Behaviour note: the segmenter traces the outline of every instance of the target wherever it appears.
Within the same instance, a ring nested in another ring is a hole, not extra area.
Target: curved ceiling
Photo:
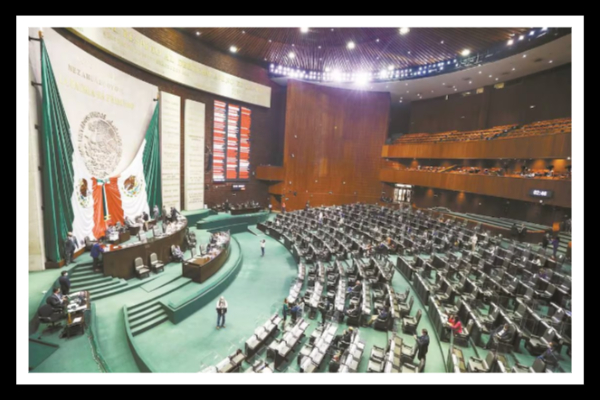
[[[308,32],[303,32],[298,28],[180,28],[185,32],[206,44],[228,53],[231,46],[236,46],[238,55],[262,65],[266,63],[275,63],[296,68],[312,70],[339,69],[349,71],[374,71],[390,67],[403,68],[434,63],[458,56],[465,48],[475,53],[480,52],[494,45],[528,32],[531,28],[411,28],[407,34],[401,34],[398,28],[308,28]],[[354,42],[354,48],[348,48],[348,42]]]

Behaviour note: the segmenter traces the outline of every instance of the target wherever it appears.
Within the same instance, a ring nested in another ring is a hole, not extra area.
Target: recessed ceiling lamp
[[[235,46],[230,46],[230,52],[235,53],[238,51],[237,47]]]
[[[528,56],[525,54],[524,53],[523,58],[526,58]]]
[[[389,65],[388,68],[389,71],[391,71],[395,68],[394,67],[393,65]]]
[[[522,40],[526,37],[524,35],[520,35],[519,40]]]
[[[196,34],[197,36],[201,35],[201,33],[197,31]]]
[[[378,37],[376,40],[377,43],[381,41],[380,40]]]
[[[247,32],[243,31],[242,30],[242,34],[245,34]]]
[[[464,49],[461,53],[462,56],[467,56],[472,52],[468,49]]]
[[[318,46],[318,49],[321,49],[321,46]]]
[[[302,33],[307,33],[309,30],[309,28],[307,27],[301,27],[300,30]]]
[[[549,60],[549,63],[553,63],[553,60]]]
[[[289,58],[291,59],[295,58],[295,54],[293,52],[289,52],[288,55]]]
[[[515,71],[517,69],[514,67],[513,66],[512,71]]]
[[[439,43],[444,44],[444,41],[443,40]]]
[[[514,44],[514,40],[512,39],[511,38],[508,42],[509,47],[510,46]]]
[[[347,48],[351,50],[355,48],[355,43],[352,41],[351,41],[347,43]]]
[[[399,28],[399,32],[401,35],[405,35],[405,34],[409,33],[410,29],[411,28],[405,27],[401,28]]]

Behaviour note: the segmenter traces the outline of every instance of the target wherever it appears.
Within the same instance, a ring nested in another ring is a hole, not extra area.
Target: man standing
[[[261,242],[261,257],[264,257],[265,253],[266,240],[264,239],[262,239]]]
[[[472,234],[474,235],[471,238],[472,253],[473,252],[475,252],[475,250],[477,243],[478,239],[476,234]]]
[[[272,213],[272,204],[270,203],[268,204],[269,214]]]
[[[65,269],[65,271],[62,271],[61,275],[58,280],[59,282],[61,291],[63,295],[68,295],[69,293],[70,287],[71,285],[70,280],[68,277],[68,273]]]
[[[73,236],[71,232],[68,232],[66,241],[65,242],[65,265],[69,265],[73,260],[73,255],[77,247],[77,241],[75,237]]]
[[[553,251],[553,257],[555,260],[557,252],[559,244],[559,239],[556,235],[552,241]]]
[[[227,302],[223,296],[221,296],[218,301],[216,306],[216,310],[218,315],[217,320],[217,329],[224,328],[225,328],[225,315],[227,311],[228,306]]]
[[[158,219],[160,215],[158,205],[154,205],[153,210],[153,211],[152,215],[154,220],[158,220]]]
[[[283,200],[281,208],[282,214],[285,214],[286,210],[285,200],[284,202]]]
[[[418,352],[417,356],[420,361],[420,364],[422,364],[421,368],[419,372],[423,372],[425,365],[429,342],[428,332],[426,329],[422,329],[422,336],[413,335],[417,342],[418,348]]]
[[[96,273],[100,271],[100,262],[99,258],[101,253],[104,253],[104,248],[99,244],[101,243],[96,242],[92,247],[90,253],[90,254],[93,259],[93,269]]]

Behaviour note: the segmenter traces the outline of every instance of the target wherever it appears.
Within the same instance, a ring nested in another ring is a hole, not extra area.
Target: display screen
[[[533,189],[530,190],[530,195],[534,197],[541,198],[552,198],[553,194],[553,191],[549,190]]]
[[[235,191],[240,191],[245,190],[246,186],[245,184],[233,184],[232,186],[232,190]]]
[[[217,182],[249,180],[250,152],[251,110],[243,107],[215,100],[214,109],[213,142],[213,181]]]

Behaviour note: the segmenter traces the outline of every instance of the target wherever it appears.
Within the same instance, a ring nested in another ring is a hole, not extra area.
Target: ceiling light
[[[273,40],[269,39],[269,43],[273,42],[271,41]]]
[[[544,27],[543,26],[542,31],[545,31],[549,28],[545,27]]]
[[[472,52],[468,49],[464,49],[461,53],[462,56],[467,56]]]
[[[242,34],[245,34],[247,32],[243,31],[242,30]]]
[[[295,58],[295,54],[293,52],[289,52],[288,55],[289,58],[291,59]]]
[[[520,35],[519,40],[522,40],[526,37],[524,35]]]
[[[482,71],[479,71],[479,74],[482,74]]]
[[[236,46],[231,46],[229,50],[231,51],[229,52],[236,53],[238,50]]]
[[[318,49],[321,49],[321,46],[318,46]]]
[[[380,42],[380,39],[378,38],[377,37],[376,42]]]
[[[533,31],[530,31],[529,35],[531,36],[534,35],[535,31],[536,30],[531,30]]]
[[[307,27],[301,27],[300,30],[302,33],[307,33],[309,30],[309,28]]]
[[[528,56],[525,54],[524,53],[523,58],[526,58]]]
[[[292,47],[295,47],[295,44],[292,44]]]
[[[350,50],[355,48],[355,43],[352,41],[351,41],[347,43],[347,48],[350,49]]]
[[[508,41],[508,44],[509,46],[513,45],[514,41],[515,40],[511,39]]]
[[[392,71],[394,68],[394,66],[393,65],[389,65],[388,68],[388,70]]]
[[[500,80],[498,79],[500,78],[495,78],[496,81]]]
[[[553,60],[549,60],[549,63],[553,63]]]
[[[444,41],[442,39],[441,44],[444,44]]]
[[[401,100],[398,102],[402,103],[404,101]]]
[[[328,68],[327,66],[325,69],[326,72],[329,72],[330,70],[329,66]]]
[[[493,76],[494,75],[489,75],[489,78],[492,78]]]
[[[530,105],[531,110],[532,109],[535,108],[535,105]]]
[[[334,70],[332,73],[332,78],[334,81],[338,81],[338,82],[342,80],[342,76],[339,70]]]
[[[409,91],[405,92],[408,94],[411,92]]]
[[[472,84],[472,81],[467,82],[470,84]]]
[[[198,37],[201,33],[197,31],[196,34]]]
[[[512,71],[515,71],[517,69],[514,67],[513,66]]]
[[[408,51],[409,56],[411,53],[411,51]]]
[[[410,30],[410,28],[406,27],[402,27],[404,28],[399,28],[399,33],[403,35],[407,34]]]
[[[331,31],[334,31],[334,28],[331,28]]]
[[[454,91],[457,91],[457,88],[454,88]]]

